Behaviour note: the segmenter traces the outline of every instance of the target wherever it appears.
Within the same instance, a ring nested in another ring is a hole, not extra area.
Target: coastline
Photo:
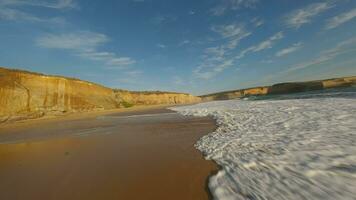
[[[209,199],[208,178],[218,170],[217,165],[212,161],[205,160],[202,155],[194,146],[197,140],[216,129],[215,121],[211,118],[207,117],[200,118],[183,116],[175,112],[165,109],[165,105],[153,108],[133,109],[123,112],[109,112],[66,118],[54,118],[10,124],[0,127],[0,141],[4,142],[4,138],[11,142],[7,144],[0,144],[0,185],[4,190],[0,197],[6,199],[99,199],[124,199],[168,199]],[[93,132],[74,136],[73,132],[93,130]],[[24,141],[19,142],[15,139],[27,136]],[[58,132],[57,137],[52,133]],[[88,189],[93,187],[97,190]]]
[[[101,110],[85,112],[72,112],[63,114],[55,115],[46,115],[42,117],[36,118],[11,121],[0,123],[0,129],[3,127],[10,127],[10,126],[14,127],[23,124],[29,124],[42,123],[54,121],[63,121],[80,119],[93,118],[98,116],[103,115],[118,113],[125,113],[138,111],[142,111],[159,108],[164,108],[169,107],[174,105],[165,104],[162,104],[158,105],[139,105],[128,108],[119,108],[115,109]],[[182,104],[185,105],[187,104]]]

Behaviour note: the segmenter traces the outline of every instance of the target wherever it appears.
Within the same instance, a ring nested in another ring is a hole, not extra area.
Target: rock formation
[[[168,92],[154,91],[140,92],[121,90],[114,90],[116,97],[116,99],[120,99],[122,103],[123,102],[127,102],[134,105],[145,105],[166,104],[181,104],[199,102],[200,98],[193,96],[189,94],[179,93]]]
[[[65,113],[80,112],[84,112],[129,107],[136,105],[177,104],[195,103],[201,101],[223,100],[239,98],[254,95],[283,94],[316,90],[340,87],[347,87],[356,84],[356,76],[316,81],[287,83],[282,83],[269,86],[258,87],[217,93],[196,97],[189,94],[169,92],[152,91],[146,92],[139,92],[115,89],[108,88],[97,84],[77,79],[57,76],[53,76],[30,72],[3,68],[0,67],[0,122],[10,121],[41,117],[45,115],[56,115]]]
[[[70,112],[83,112],[127,107],[139,104],[143,105],[162,104],[175,104],[192,103],[200,101],[200,98],[187,94],[163,92],[134,92],[119,90],[115,90],[93,83],[76,79],[57,76],[52,76],[17,70],[13,70],[4,68],[0,68],[0,122],[18,120],[32,118],[37,118],[46,115],[55,115]]]
[[[347,77],[331,79],[315,81],[301,82],[281,83],[270,86],[267,86],[251,88],[238,90],[228,91],[216,93],[200,96],[203,101],[224,100],[240,98],[248,96],[253,96],[273,94],[285,94],[310,91],[342,87],[349,87],[356,84],[356,75],[351,77]]]

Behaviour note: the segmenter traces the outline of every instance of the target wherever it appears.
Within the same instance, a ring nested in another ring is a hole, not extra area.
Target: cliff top
[[[113,89],[115,93],[116,92],[125,92],[134,93],[139,94],[137,93],[148,94],[181,94],[190,95],[187,93],[174,92],[164,91],[157,91],[159,90],[155,91],[132,91],[120,89]]]
[[[107,87],[93,82],[92,82],[79,79],[78,78],[68,77],[57,75],[50,75],[42,73],[35,72],[18,69],[10,69],[5,67],[1,67],[0,65],[0,70],[17,73],[21,73],[33,75],[43,76],[48,77],[59,78],[77,81],[83,82],[95,85],[102,87],[111,89],[112,88]],[[114,92],[127,92],[139,94],[139,93],[146,94],[181,94],[190,95],[187,93],[172,92],[162,91],[132,91],[121,89],[112,89]]]
[[[92,82],[83,80],[76,78],[72,77],[68,77],[57,75],[52,75],[36,72],[29,71],[20,69],[10,69],[5,67],[1,67],[0,65],[0,70],[3,70],[16,73],[20,73],[34,75],[42,76],[47,77],[58,78],[71,80],[83,82],[95,85],[106,88],[108,88],[108,87],[101,85],[97,83]]]

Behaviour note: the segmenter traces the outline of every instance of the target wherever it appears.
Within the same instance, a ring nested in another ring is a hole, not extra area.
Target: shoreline
[[[21,125],[22,124],[41,123],[53,121],[61,121],[81,119],[97,117],[97,116],[104,115],[119,113],[124,113],[149,110],[159,108],[164,108],[173,107],[177,105],[165,104],[160,104],[158,105],[138,105],[128,108],[107,109],[107,110],[88,111],[86,112],[71,112],[63,114],[55,115],[46,115],[42,117],[24,119],[12,121],[8,121],[0,123],[0,128],[4,127]],[[183,106],[187,104],[182,104]]]
[[[14,140],[20,136],[26,139],[20,143],[6,144],[0,144],[0,176],[4,178],[0,181],[0,185],[6,192],[0,194],[1,198],[22,199],[46,199],[55,192],[57,199],[138,199],[212,199],[208,186],[209,178],[218,171],[218,167],[214,161],[205,160],[201,152],[194,147],[197,140],[216,129],[215,119],[207,117],[200,118],[184,116],[164,108],[168,106],[155,106],[155,108],[143,109],[135,109],[125,112],[105,112],[105,114],[93,114],[89,116],[66,119],[58,118],[47,120],[28,121],[24,123],[9,124],[5,127],[0,127],[0,141],[6,140]],[[54,185],[53,176],[60,178],[56,182],[62,183],[61,192]],[[83,135],[72,137],[74,133],[83,130],[87,132]],[[96,192],[89,190],[85,185],[98,187]],[[68,170],[74,170],[68,178]],[[83,164],[91,168],[80,168]],[[7,129],[11,133],[3,133]],[[54,131],[60,135],[54,136]],[[83,191],[78,195],[76,191]],[[37,185],[30,184],[35,181]]]

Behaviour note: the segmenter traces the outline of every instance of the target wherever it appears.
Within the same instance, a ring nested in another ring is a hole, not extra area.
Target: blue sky
[[[47,0],[0,0],[0,66],[74,77],[99,83],[110,87],[134,90],[158,90],[188,92],[195,94],[203,94],[212,92],[264,85],[288,81],[299,81],[351,75],[356,75],[356,0],[313,1],[309,0],[153,0]]]

